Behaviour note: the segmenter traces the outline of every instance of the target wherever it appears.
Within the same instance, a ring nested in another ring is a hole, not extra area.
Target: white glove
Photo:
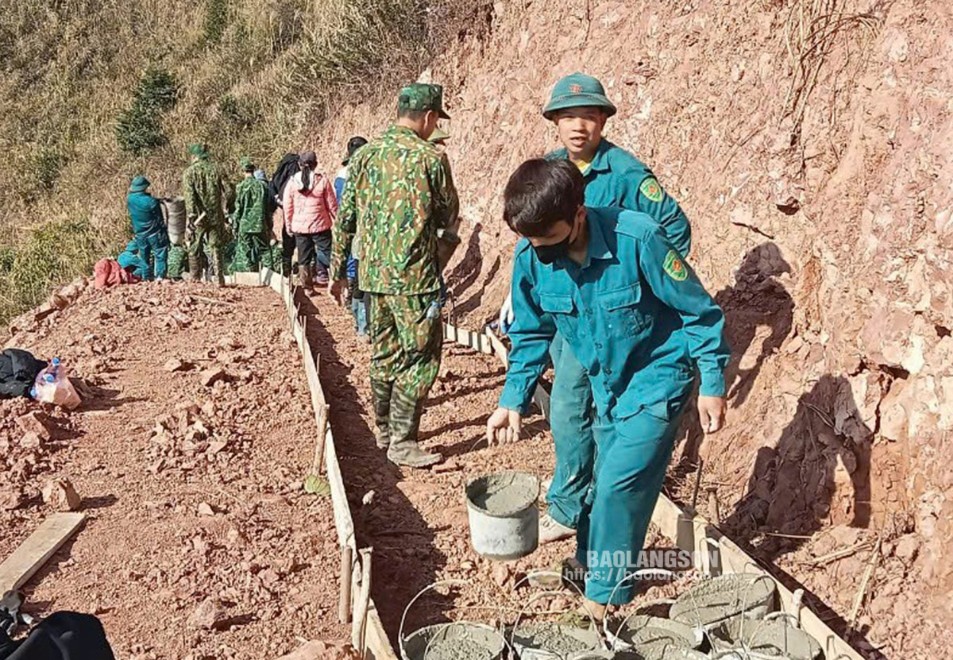
[[[509,326],[514,322],[515,318],[512,300],[512,294],[510,293],[507,297],[502,306],[499,313],[499,317],[498,321],[500,332],[505,334]]]

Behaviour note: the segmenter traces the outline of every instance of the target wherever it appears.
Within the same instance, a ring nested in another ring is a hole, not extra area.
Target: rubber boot
[[[384,381],[371,380],[371,384],[376,428],[375,437],[378,448],[384,449],[388,449],[391,443],[390,439],[389,424],[393,383]]]
[[[417,442],[417,433],[423,407],[421,402],[402,393],[399,388],[394,387],[391,400],[389,428],[391,441],[387,456],[388,460],[398,465],[420,468],[426,467],[439,463],[442,459],[440,454],[427,452],[421,449]]]
[[[191,275],[191,280],[195,282],[201,282],[204,278],[204,270],[202,260],[199,256],[190,254],[188,259],[189,263],[189,271]]]

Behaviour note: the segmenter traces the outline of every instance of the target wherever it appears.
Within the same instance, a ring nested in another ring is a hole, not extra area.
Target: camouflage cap
[[[421,83],[411,83],[400,90],[398,102],[398,111],[436,111],[441,119],[450,119],[449,115],[443,109],[442,101],[443,89],[441,85]]]
[[[240,158],[239,162],[241,169],[245,172],[253,172],[256,168],[250,157],[244,156]]]

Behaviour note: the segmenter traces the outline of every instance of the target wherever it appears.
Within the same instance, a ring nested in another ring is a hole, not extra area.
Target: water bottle
[[[72,383],[68,380],[67,370],[61,367],[61,362],[59,358],[54,357],[47,366],[37,376],[30,394],[34,400],[59,406],[69,409],[75,408],[82,402]]]
[[[440,318],[441,304],[436,300],[429,305],[426,315],[427,320],[435,320]]]

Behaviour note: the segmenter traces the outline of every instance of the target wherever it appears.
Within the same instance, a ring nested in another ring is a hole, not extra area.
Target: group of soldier
[[[524,163],[510,177],[503,194],[504,220],[519,238],[514,255],[510,295],[500,315],[500,325],[511,341],[508,372],[498,408],[487,421],[487,440],[492,443],[517,440],[538,379],[550,364],[555,368],[550,410],[557,463],[539,530],[541,543],[576,535],[577,551],[570,563],[584,574],[587,616],[603,618],[609,605],[631,601],[634,587],[623,580],[634,569],[674,446],[678,427],[698,378],[697,405],[703,431],[713,434],[725,423],[725,369],[730,354],[723,335],[724,316],[690,267],[691,229],[686,215],[643,162],[602,136],[607,122],[617,111],[598,79],[577,72],[558,81],[542,113],[555,127],[562,149]],[[442,458],[417,444],[424,403],[439,371],[442,342],[441,307],[447,295],[442,272],[456,243],[459,203],[446,156],[433,141],[440,121],[447,119],[440,85],[413,83],[399,91],[396,121],[376,139],[349,146],[345,170],[338,176],[335,214],[326,266],[329,292],[343,302],[350,278],[352,302],[359,292],[371,349],[370,381],[378,446],[398,465],[424,469]],[[190,270],[200,272],[206,245],[212,250],[215,273],[221,273],[222,184],[199,146],[183,179],[191,227]],[[265,265],[267,228],[259,223],[241,224],[247,211],[268,204],[247,163],[246,178],[235,193],[238,224],[248,236],[237,250],[246,266]],[[153,251],[155,246],[137,230],[137,244]]]

